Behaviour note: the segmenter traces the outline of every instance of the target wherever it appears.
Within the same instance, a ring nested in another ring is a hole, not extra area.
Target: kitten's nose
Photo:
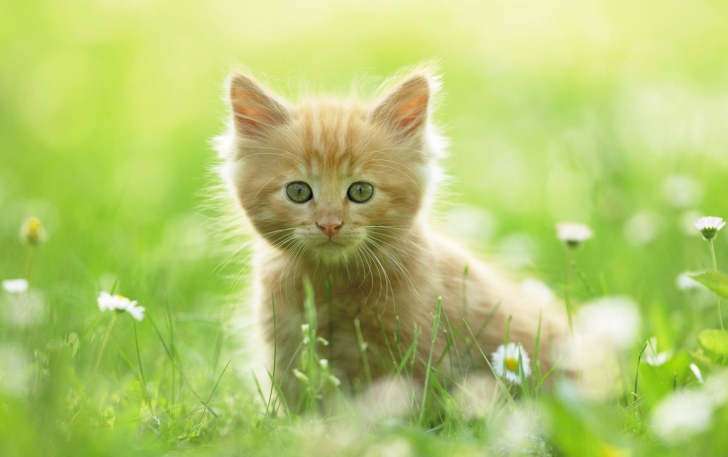
[[[343,224],[342,222],[338,222],[334,223],[318,223],[316,224],[324,233],[326,235],[331,239],[334,235],[340,229]]]

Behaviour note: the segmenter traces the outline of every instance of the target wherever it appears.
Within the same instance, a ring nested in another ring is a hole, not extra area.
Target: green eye
[[[311,189],[309,185],[303,182],[293,182],[295,183],[288,184],[286,188],[286,193],[290,200],[296,203],[304,203],[308,201],[312,198],[313,194]]]
[[[368,201],[372,198],[374,192],[374,188],[371,184],[363,182],[356,182],[349,187],[347,194],[350,200],[359,203],[364,203]]]

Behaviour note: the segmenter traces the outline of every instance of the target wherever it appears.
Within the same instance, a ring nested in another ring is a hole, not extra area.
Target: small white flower
[[[690,276],[697,273],[687,271],[678,275],[676,279],[676,285],[679,290],[686,290],[703,289],[706,287],[694,280],[694,279]]]
[[[28,281],[24,279],[12,279],[8,280],[2,280],[2,286],[5,291],[12,294],[18,294],[25,293],[28,289]]]
[[[491,363],[496,374],[497,375],[517,384],[521,384],[521,378],[520,373],[523,372],[524,377],[530,376],[530,360],[528,355],[521,345],[511,342],[506,345],[500,345],[497,349],[491,356]]]
[[[711,422],[713,411],[713,403],[709,397],[702,392],[688,391],[683,391],[671,395],[662,401],[653,411],[652,426],[657,435],[667,442],[676,443],[683,441],[692,436],[706,430]]]
[[[100,311],[112,310],[128,312],[136,320],[141,321],[145,312],[145,308],[137,305],[137,300],[132,301],[129,299],[120,295],[110,295],[107,291],[102,291],[97,300]]]
[[[628,349],[634,341],[639,330],[640,318],[637,305],[630,298],[617,296],[615,297],[604,297],[590,302],[582,307],[579,311],[578,325],[585,338],[598,345],[615,349]]]
[[[521,288],[524,294],[530,298],[532,298],[540,304],[545,305],[552,303],[555,299],[554,293],[552,291],[546,284],[538,280],[529,278],[522,281]]]
[[[713,239],[716,235],[719,230],[725,226],[725,221],[719,217],[708,216],[699,218],[695,223],[695,227],[700,231],[704,238],[704,239],[709,241]]]
[[[322,369],[327,370],[329,366],[328,360],[326,359],[321,359],[320,358],[319,363]]]
[[[588,226],[575,223],[565,222],[556,224],[557,238],[565,243],[568,247],[577,247],[582,242],[590,238],[594,235]]]
[[[643,354],[644,360],[647,364],[654,366],[661,366],[668,360],[672,357],[672,351],[657,352],[657,341],[655,337],[651,337],[647,342],[647,346]]]
[[[725,404],[728,399],[728,369],[711,374],[706,381],[704,385],[704,391],[711,399],[716,407],[719,407]]]

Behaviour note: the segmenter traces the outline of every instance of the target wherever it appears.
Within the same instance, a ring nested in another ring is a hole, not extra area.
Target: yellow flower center
[[[127,300],[127,298],[118,294],[114,296],[116,297],[116,298],[120,300]]]
[[[28,243],[32,245],[37,245],[43,241],[44,236],[44,230],[42,225],[39,219],[35,217],[32,217],[26,221],[21,228],[21,235],[24,240]]]
[[[599,448],[599,453],[597,454],[601,457],[631,457],[632,454],[630,449],[626,448],[618,448],[605,444],[601,444]]]
[[[505,365],[508,370],[513,372],[517,371],[518,367],[518,360],[514,358],[507,358],[505,362]]]

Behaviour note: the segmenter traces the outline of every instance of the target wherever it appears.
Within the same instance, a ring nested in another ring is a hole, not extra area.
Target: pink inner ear
[[[272,118],[271,113],[264,108],[257,104],[261,102],[259,95],[245,90],[237,89],[232,89],[231,94],[232,104],[236,123],[246,134],[253,135],[259,134],[266,126]]]
[[[428,94],[424,93],[414,97],[396,108],[395,113],[395,121],[398,128],[408,133],[412,132],[419,128],[426,119],[428,98]]]
[[[230,95],[235,124],[242,134],[251,137],[261,137],[266,130],[286,121],[288,117],[288,111],[272,97],[267,94],[251,80],[242,76],[233,80],[231,84]]]

